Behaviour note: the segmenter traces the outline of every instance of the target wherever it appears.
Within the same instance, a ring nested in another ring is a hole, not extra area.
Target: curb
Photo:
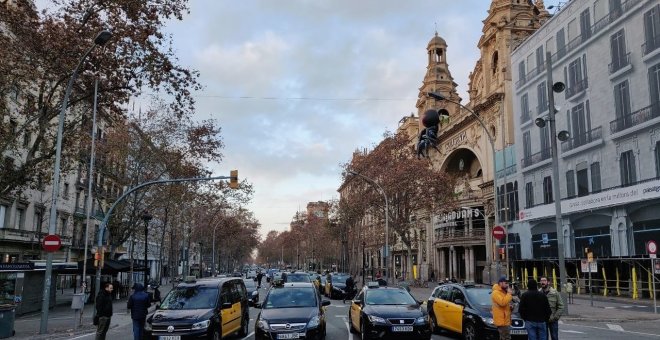
[[[660,317],[650,318],[600,318],[586,317],[578,315],[574,316],[572,315],[570,316],[562,316],[560,320],[563,321],[576,321],[599,322],[605,322],[618,323],[635,322],[658,321],[660,321]]]

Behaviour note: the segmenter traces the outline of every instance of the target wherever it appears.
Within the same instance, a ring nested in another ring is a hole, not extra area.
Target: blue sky
[[[341,179],[340,164],[349,161],[354,150],[372,146],[380,140],[384,131],[393,131],[402,117],[416,111],[415,103],[427,65],[426,46],[436,30],[447,41],[450,70],[466,103],[468,75],[478,58],[477,44],[490,0],[429,0],[411,1],[389,0],[288,0],[284,1],[250,0],[241,1],[193,0],[190,14],[181,21],[168,24],[167,31],[173,35],[174,45],[182,64],[200,70],[204,90],[196,95],[198,117],[217,119],[223,129],[225,161],[214,167],[216,174],[228,173],[230,169],[238,169],[240,177],[253,182],[256,192],[251,208],[261,223],[264,236],[270,230],[285,230],[297,210],[305,208],[307,202],[336,198]]]

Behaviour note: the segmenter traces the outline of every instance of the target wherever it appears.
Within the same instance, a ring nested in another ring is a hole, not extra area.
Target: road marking
[[[560,330],[560,332],[569,333],[580,334],[584,334],[584,332],[577,331],[571,330]]]
[[[606,325],[610,330],[619,331],[624,331],[624,328],[623,330],[622,326],[615,324],[606,324]]]
[[[252,332],[245,337],[240,340],[243,340],[247,339],[249,338],[255,334],[254,330],[253,332]]]
[[[609,306],[605,306],[604,309],[616,309],[616,307]]]
[[[93,335],[94,335],[97,333],[95,332],[91,333],[90,333],[79,336],[72,338],[69,339],[72,340],[83,338],[86,337]]]
[[[623,330],[622,332],[626,333],[642,335],[660,338],[660,334],[653,334],[640,332],[628,331]],[[599,327],[593,326],[575,324],[565,324],[568,326],[582,327],[595,329],[604,330],[611,330],[608,328]]]

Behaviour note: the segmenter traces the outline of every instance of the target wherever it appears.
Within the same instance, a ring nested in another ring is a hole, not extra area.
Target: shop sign
[[[29,271],[34,269],[34,265],[31,261],[27,263],[0,263],[0,271]]]
[[[561,201],[561,208],[563,214],[596,209],[606,207],[619,205],[646,200],[660,198],[660,181],[653,181],[622,188],[614,189],[581,197]],[[521,210],[519,214],[519,220],[523,221],[550,217],[555,215],[555,211],[554,204],[546,204],[538,207]]]
[[[475,209],[469,208],[471,209],[462,209],[441,214],[439,217],[438,222],[440,223],[453,222],[451,221],[461,220],[465,219],[471,216],[475,218],[479,217],[481,213],[479,209]]]

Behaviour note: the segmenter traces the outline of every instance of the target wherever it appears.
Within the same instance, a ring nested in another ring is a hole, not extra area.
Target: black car
[[[491,308],[492,304],[491,295],[493,287],[478,285],[464,285],[452,283],[448,283],[435,288],[428,301],[427,306],[433,331],[444,329],[463,335],[465,340],[499,339],[499,334],[493,320]],[[512,323],[510,330],[512,337],[518,337],[527,338],[527,333],[524,326],[524,322],[517,313],[517,304],[514,303],[514,310],[512,314]]]
[[[310,283],[311,281],[309,274],[302,272],[293,272],[291,273],[286,273],[286,278],[285,282],[288,283],[302,282],[306,283]]]
[[[326,331],[326,321],[323,306],[330,305],[330,301],[320,299],[320,297],[312,283],[278,283],[271,288],[261,304],[255,305],[262,310],[256,318],[255,329],[255,339],[297,339],[301,338],[318,340],[325,339]]]
[[[259,302],[259,291],[258,287],[256,283],[253,279],[243,279],[243,281],[247,290],[247,294],[249,303],[253,305]]]
[[[378,282],[370,282],[356,297],[352,302],[348,315],[350,323],[349,327],[351,332],[361,334],[362,339],[430,339],[432,334],[427,311],[413,297],[405,288],[379,286]]]
[[[326,296],[332,299],[335,298],[341,298],[344,296],[346,287],[346,279],[350,276],[347,274],[339,273],[335,273],[330,275],[330,282],[326,278],[325,292]]]
[[[241,278],[225,278],[219,279],[213,278],[196,281],[188,281],[179,284],[168,293],[154,313],[148,316],[145,329],[147,339],[172,340],[183,340],[204,338],[223,339],[234,334],[244,337],[248,335],[249,319],[248,300],[247,291]]]

